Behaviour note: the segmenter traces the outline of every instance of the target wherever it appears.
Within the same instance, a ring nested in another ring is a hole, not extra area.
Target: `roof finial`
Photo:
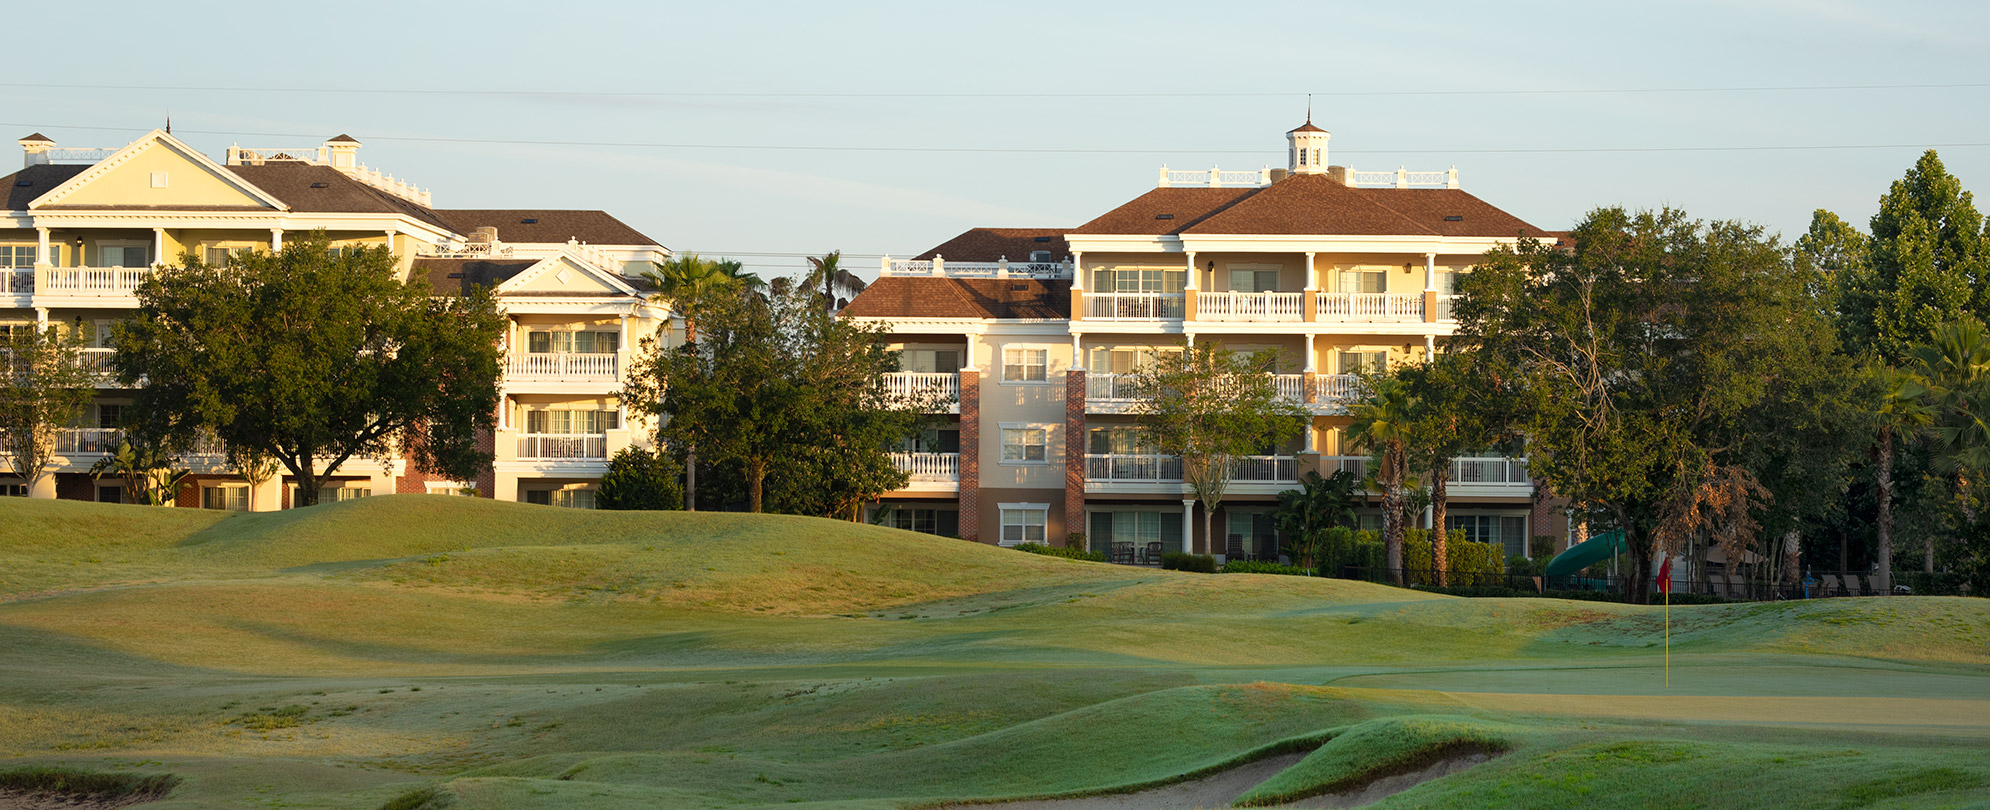
[[[171,123],[170,114],[168,114],[166,118],[165,129],[165,133],[169,135],[171,134]]]
[[[1312,94],[1308,93],[1307,96],[1306,119],[1307,124],[1311,124],[1311,102]]]

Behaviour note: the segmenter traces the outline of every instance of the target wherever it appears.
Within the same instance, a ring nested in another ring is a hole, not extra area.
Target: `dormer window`
[[[1030,262],[1035,263],[1048,263],[1052,261],[1051,252],[1049,251],[1038,250],[1030,252]]]

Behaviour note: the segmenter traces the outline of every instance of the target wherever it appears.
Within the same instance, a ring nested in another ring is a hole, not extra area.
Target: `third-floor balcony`
[[[1197,296],[1198,319],[1210,321],[1295,322],[1303,320],[1304,292],[1204,292]]]
[[[615,382],[618,378],[618,353],[538,352],[511,355],[507,362],[506,379],[514,381],[577,382]]]
[[[1317,319],[1323,321],[1366,322],[1424,321],[1424,294],[1420,292],[1410,293],[1357,293],[1321,292],[1317,295]]]
[[[608,457],[607,448],[607,436],[603,434],[544,434],[526,433],[518,436],[519,443],[518,458],[525,460],[604,460]]]
[[[1310,393],[1303,374],[1272,374],[1272,381],[1279,398],[1324,413],[1340,412],[1359,392],[1359,378],[1352,374],[1316,375]],[[1087,410],[1096,413],[1130,413],[1138,397],[1134,384],[1135,374],[1093,373],[1086,376],[1086,394]]]
[[[1095,320],[1124,320],[1141,321],[1164,320],[1181,320],[1184,316],[1184,293],[1085,293],[1084,298],[1084,318]]]

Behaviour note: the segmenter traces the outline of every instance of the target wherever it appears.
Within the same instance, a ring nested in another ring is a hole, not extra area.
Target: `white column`
[[[1086,371],[1085,358],[1081,344],[1081,333],[1074,332],[1071,336],[1071,348],[1074,356],[1069,368],[1076,371]]]
[[[1430,292],[1436,291],[1435,274],[1435,253],[1425,253],[1426,267],[1426,282],[1425,291]]]
[[[50,229],[45,227],[36,228],[38,236],[38,249],[36,263],[43,265],[54,265],[50,253]]]
[[[1425,334],[1425,341],[1426,361],[1434,357],[1435,350],[1434,347],[1434,335]]]
[[[1189,250],[1186,254],[1186,261],[1187,271],[1185,287],[1186,290],[1198,290],[1198,274],[1199,272],[1196,261],[1196,253]]]
[[[1305,276],[1304,291],[1315,291],[1319,289],[1315,266],[1316,252],[1306,252],[1304,268]]]
[[[37,331],[46,331],[49,321],[48,314],[48,309],[44,307],[39,307],[35,309],[36,317]]]
[[[151,264],[156,266],[164,263],[164,228],[160,227],[153,228],[154,236],[151,260]]]
[[[504,430],[510,430],[512,426],[511,421],[511,402],[508,396],[501,396],[499,408],[499,429]]]
[[[966,334],[967,346],[963,364],[961,371],[980,371],[977,361],[981,336],[977,333],[971,332]]]
[[[1072,256],[1073,273],[1072,290],[1082,291],[1085,289],[1085,275],[1082,260],[1082,251],[1073,251]]]
[[[1317,367],[1315,342],[1316,334],[1309,333],[1304,336],[1305,365],[1303,370],[1308,373],[1317,373]]]
[[[1195,500],[1186,498],[1182,501],[1184,509],[1182,524],[1182,531],[1184,551],[1188,553],[1194,553],[1195,548],[1193,515]]]
[[[270,249],[272,253],[281,251],[283,243],[284,230],[281,228],[273,228],[269,231],[271,232]]]

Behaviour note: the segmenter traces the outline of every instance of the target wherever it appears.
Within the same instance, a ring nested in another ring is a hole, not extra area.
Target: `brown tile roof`
[[[1328,131],[1315,125],[1309,121],[1288,132],[1326,132]]]
[[[25,211],[30,202],[90,167],[86,165],[67,164],[63,165],[46,164],[27,167],[0,179],[7,195],[5,211]],[[25,180],[28,185],[20,185]]]
[[[893,318],[918,317],[1011,319],[1070,319],[1070,282],[1015,279],[962,279],[958,278],[886,276],[878,279],[841,311],[842,315],[852,317]]]
[[[1160,235],[1177,234],[1257,194],[1261,190],[1253,188],[1170,187],[1154,189],[1075,229],[1071,233],[1087,235]]]
[[[461,295],[473,287],[495,287],[535,264],[539,260],[502,260],[416,257],[412,265],[416,277],[426,277],[435,292],[451,295]]]
[[[468,234],[480,227],[496,227],[499,241],[519,243],[564,243],[571,239],[595,245],[661,245],[603,210],[487,209],[439,209],[435,213],[451,224],[459,233]]]
[[[1064,236],[1068,228],[1051,229],[1003,228],[973,228],[915,257],[916,260],[928,260],[938,255],[950,260],[982,262],[995,262],[1005,257],[1014,262],[1028,261],[1033,251],[1050,251],[1052,261],[1062,261],[1071,254]]]
[[[1483,237],[1542,236],[1543,231],[1458,189],[1378,189],[1350,188],[1323,175],[1296,175],[1266,188],[1184,229],[1191,234],[1255,234],[1453,236]]]
[[[347,134],[341,134],[328,140],[327,143],[360,143],[358,140]]]
[[[368,186],[331,167],[292,161],[272,161],[261,165],[229,166],[228,170],[279,199],[296,211],[318,213],[373,213],[404,214],[419,221],[447,230],[455,230],[430,209]]]
[[[18,140],[26,142],[42,142],[53,143],[55,142],[40,133],[37,132]]]

